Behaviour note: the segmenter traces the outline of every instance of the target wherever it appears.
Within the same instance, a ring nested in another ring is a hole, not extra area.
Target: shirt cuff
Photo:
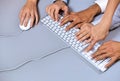
[[[69,1],[69,0],[61,0],[64,1],[67,5]]]
[[[62,0],[67,6],[69,2],[69,1],[70,0]],[[55,3],[57,1],[55,0],[52,2]]]
[[[95,3],[99,5],[101,9],[102,14],[105,10],[107,6],[108,0],[96,0]]]

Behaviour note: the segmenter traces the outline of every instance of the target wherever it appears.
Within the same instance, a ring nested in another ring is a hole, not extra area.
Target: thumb
[[[92,41],[89,46],[84,50],[87,52],[88,52],[93,48],[97,41],[93,40]]]
[[[68,7],[66,7],[63,9],[64,13],[65,16],[69,15],[69,11]]]
[[[76,25],[77,26],[75,27],[80,29],[83,25],[85,23],[80,23]]]

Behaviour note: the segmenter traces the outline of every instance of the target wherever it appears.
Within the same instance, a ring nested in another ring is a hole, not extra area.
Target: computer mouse
[[[30,26],[31,20],[30,18],[26,27],[23,25],[19,25],[20,29],[24,31],[26,31],[30,29],[31,27]]]

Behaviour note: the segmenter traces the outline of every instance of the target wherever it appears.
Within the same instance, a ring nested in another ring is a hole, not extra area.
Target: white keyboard
[[[83,52],[83,50],[90,44],[84,44],[86,43],[77,41],[75,34],[78,30],[79,32],[79,29],[73,28],[69,31],[66,32],[65,30],[66,26],[68,26],[70,23],[65,24],[64,26],[60,26],[60,22],[53,21],[50,16],[47,16],[41,20],[42,23],[46,25],[49,29],[58,35],[58,37],[59,37],[65,42],[69,45],[81,56],[85,59],[97,69],[101,71],[102,72],[106,71],[108,69],[104,67],[110,60],[108,57],[106,60],[94,61],[96,60],[92,59],[91,54],[93,54],[97,49],[100,45],[97,43],[92,50],[87,53]],[[61,18],[62,20],[62,17]]]

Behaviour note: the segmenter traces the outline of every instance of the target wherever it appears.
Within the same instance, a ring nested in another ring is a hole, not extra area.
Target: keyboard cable
[[[18,69],[29,63],[32,63],[30,62],[41,60],[45,58],[55,54],[56,53],[64,50],[70,48],[70,46],[66,47],[65,47],[55,51],[46,55],[45,56],[32,59],[27,60],[16,66],[11,68],[5,69],[0,69],[0,72],[4,72],[13,71]]]

